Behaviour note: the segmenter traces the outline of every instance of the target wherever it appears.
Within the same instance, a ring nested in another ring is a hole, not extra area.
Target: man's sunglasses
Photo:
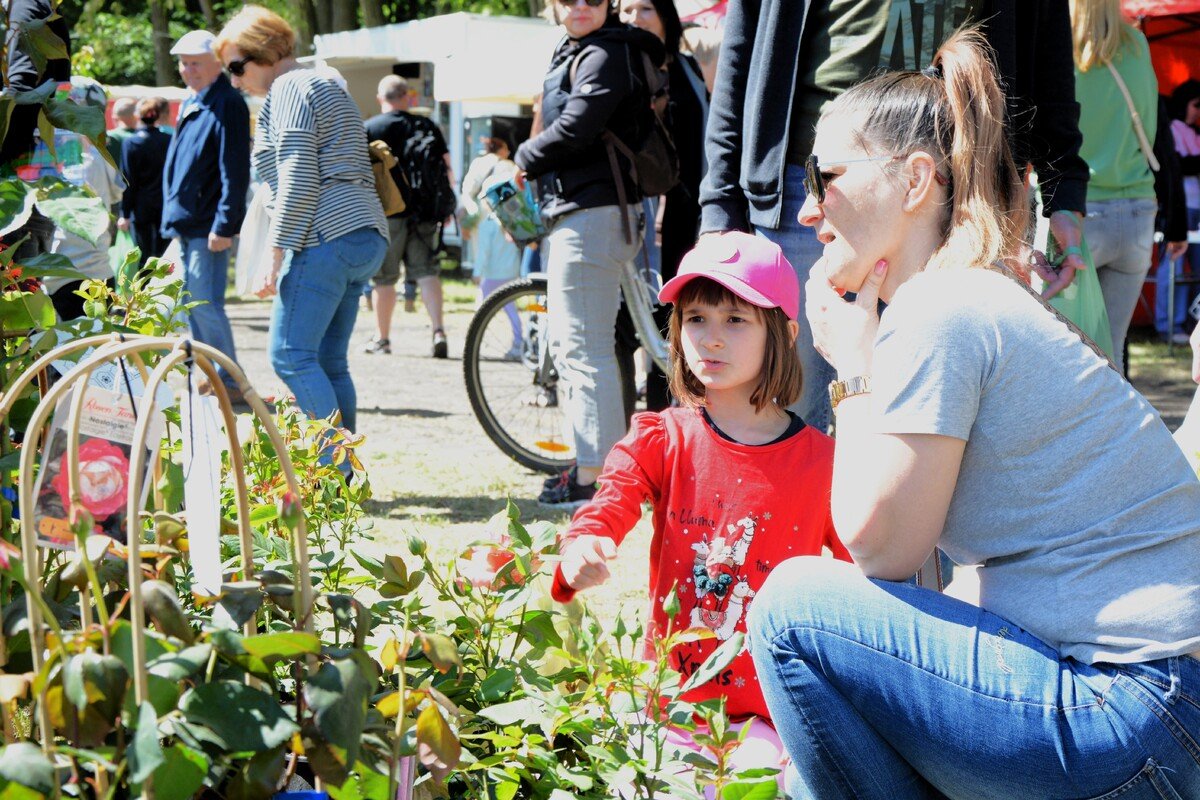
[[[807,194],[815,197],[818,204],[824,203],[826,196],[826,189],[827,183],[821,171],[820,165],[816,154],[812,154],[805,160],[804,173],[804,186]],[[826,166],[839,166],[849,164],[871,162],[900,160],[906,156],[880,156],[832,162]],[[935,178],[938,183],[944,186],[948,186],[950,181],[939,172],[935,172]]]
[[[584,0],[589,7],[596,8],[609,2],[609,0]],[[577,4],[578,0],[557,0],[560,4],[568,8],[573,7]]]
[[[253,62],[253,59],[249,57],[242,57],[244,58],[229,62],[226,66],[226,68],[230,74],[236,77],[242,77],[245,73],[245,68],[247,64]]]

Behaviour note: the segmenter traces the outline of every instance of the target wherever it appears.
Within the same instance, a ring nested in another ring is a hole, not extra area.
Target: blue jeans
[[[184,288],[189,294],[188,301],[203,303],[189,310],[190,331],[193,339],[212,346],[237,361],[234,338],[224,305],[228,277],[229,251],[213,252],[208,249],[208,238],[204,237],[180,238],[184,274]],[[219,378],[229,387],[235,386],[232,378],[222,367],[218,367]]]
[[[866,579],[855,566],[825,558],[795,558],[775,567],[749,611],[750,648],[773,719],[794,764],[788,791],[793,798],[896,800],[946,798],[957,800],[1085,800],[1179,800],[1200,797],[1200,661],[1186,655],[1137,665],[1088,665],[1066,658],[1014,624],[984,610],[931,591],[904,584]]]
[[[781,227],[777,229],[757,228],[756,233],[779,245],[799,277],[800,295],[799,333],[795,343],[802,369],[803,386],[800,398],[790,408],[808,424],[824,432],[830,428],[832,413],[828,396],[828,384],[836,378],[836,370],[815,350],[811,329],[804,311],[804,285],[815,262],[822,257],[824,248],[817,238],[814,229],[799,224],[798,214],[806,198],[803,166],[788,165],[785,173]]]
[[[312,418],[323,419],[340,410],[342,428],[356,430],[356,394],[349,370],[347,354],[363,286],[380,269],[387,247],[387,240],[376,229],[364,227],[316,246],[288,253],[278,283],[278,293],[272,312],[269,349],[273,368],[295,396],[298,407]]]
[[[1181,331],[1187,315],[1191,286],[1187,284],[1176,284],[1175,289],[1174,316],[1173,325],[1168,325],[1169,286],[1168,271],[1170,262],[1164,251],[1156,273],[1155,327],[1159,334],[1168,335]],[[1184,277],[1185,262],[1193,275],[1200,273],[1200,246],[1190,245],[1184,255],[1173,263],[1176,279]],[[1188,230],[1200,230],[1200,208],[1188,208],[1187,213]]]

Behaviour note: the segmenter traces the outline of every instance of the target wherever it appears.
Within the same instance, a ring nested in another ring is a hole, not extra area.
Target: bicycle
[[[467,392],[471,407],[489,439],[516,462],[533,470],[556,474],[572,466],[575,454],[558,401],[557,378],[547,342],[547,277],[542,273],[534,273],[505,284],[487,298],[473,316],[464,343],[463,365]],[[621,287],[641,345],[664,372],[668,371],[668,347],[652,315],[657,302],[654,284],[657,279],[645,265],[628,264],[622,276]]]

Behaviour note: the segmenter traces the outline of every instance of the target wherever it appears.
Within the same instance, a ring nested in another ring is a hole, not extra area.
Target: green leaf
[[[167,653],[148,663],[148,671],[150,675],[177,682],[188,679],[200,672],[207,665],[214,647],[210,644],[198,644],[177,652]]]
[[[114,656],[107,656],[92,652],[83,652],[68,659],[63,669],[63,688],[66,697],[80,712],[93,705],[100,718],[106,721],[114,720],[122,707],[129,682],[129,674],[120,660]]]
[[[23,21],[18,24],[19,36],[24,51],[28,54],[39,74],[45,71],[49,59],[68,59],[69,55],[66,44],[47,24],[53,19],[58,18],[57,13],[49,18],[36,19]]]
[[[0,96],[0,141],[6,135],[12,112],[15,104],[11,97],[5,96]]]
[[[37,745],[27,742],[19,742],[0,748],[0,779],[28,788],[43,795],[53,794],[57,783],[53,764]]]
[[[6,235],[18,229],[26,223],[35,206],[36,198],[36,193],[31,185],[18,180],[2,180],[0,184],[0,236]]]
[[[680,688],[680,693],[685,693],[710,680],[726,668],[743,648],[745,634],[739,631],[735,631],[732,636],[713,652],[705,661],[688,679]]]
[[[354,770],[349,779],[341,787],[328,784],[324,787],[332,800],[366,800],[370,798],[386,798],[389,781],[388,776],[373,769],[360,761],[356,765]],[[402,790],[398,797],[406,796]]]
[[[429,704],[418,715],[416,726],[417,746],[419,762],[428,769],[439,782],[461,761],[461,744],[442,715],[442,709],[436,704]]]
[[[320,655],[321,645],[319,638],[313,634],[292,631],[249,636],[242,639],[242,645],[248,653],[260,659],[269,666],[278,660],[293,660],[304,655]]]
[[[285,768],[286,749],[282,746],[268,751],[257,753],[254,757],[242,764],[230,783],[226,796],[228,800],[265,800],[275,796],[276,785]]]
[[[462,666],[462,661],[454,641],[446,636],[439,634],[420,633],[420,639],[422,651],[438,671],[444,673],[448,672],[453,665]]]
[[[153,773],[153,787],[157,800],[190,800],[202,786],[209,767],[209,760],[204,754],[179,743],[175,743],[163,752],[164,760]],[[139,795],[141,787],[136,787]]]
[[[502,668],[494,671],[487,675],[480,685],[480,698],[486,702],[494,702],[506,696],[512,689],[515,683],[516,675],[512,669]]]
[[[189,722],[205,726],[217,737],[226,751],[261,751],[271,749],[288,741],[300,728],[288,716],[276,699],[267,693],[234,681],[222,680],[189,689],[180,700],[179,708]]]
[[[76,186],[54,178],[43,178],[36,183],[37,195],[36,204],[39,210],[63,229],[94,244],[107,231],[109,223],[109,211],[105,203],[88,189]]]
[[[309,707],[314,711],[317,728],[328,743],[341,766],[347,769],[356,762],[365,725],[369,701],[377,679],[374,663],[361,652],[355,652],[348,658],[327,662],[305,683],[304,694]]]
[[[50,298],[42,291],[30,292],[13,291],[0,294],[0,329],[8,331],[22,331],[50,327],[56,322],[56,316]]]
[[[249,520],[252,526],[257,527],[277,519],[279,514],[276,507],[273,503],[254,506],[250,509]]]
[[[81,134],[91,139],[105,139],[105,111],[103,107],[91,105],[81,105],[70,100],[61,100],[53,96],[46,102],[44,109],[47,116],[55,127]]]
[[[57,82],[51,79],[44,82],[36,88],[25,92],[17,92],[10,94],[17,105],[43,105],[57,91]]]
[[[159,742],[157,715],[152,705],[148,702],[144,702],[139,706],[137,727],[133,735],[133,739],[128,751],[130,767],[130,779],[135,783],[142,783],[164,762],[165,758]]]
[[[500,704],[489,706],[478,711],[478,715],[501,726],[518,724],[538,717],[543,709],[543,704],[539,701],[528,697],[521,699]]]
[[[233,621],[239,628],[252,618],[263,603],[265,598],[260,585],[258,581],[241,581],[222,584],[219,605],[226,610]]]
[[[779,795],[779,788],[777,780],[774,777],[749,781],[738,781],[723,787],[720,794],[721,800],[775,800]]]

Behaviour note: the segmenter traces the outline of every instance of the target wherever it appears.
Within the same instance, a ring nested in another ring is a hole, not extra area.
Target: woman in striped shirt
[[[249,4],[226,24],[212,47],[230,74],[235,87],[266,99],[259,113],[252,162],[258,174],[270,187],[270,262],[255,276],[255,293],[260,297],[274,296],[269,351],[275,371],[295,395],[298,407],[313,418],[331,418],[332,423],[355,431],[356,396],[346,357],[363,285],[378,271],[387,247],[387,224],[374,186],[365,133],[357,107],[346,92],[328,78],[300,66],[294,55],[295,33],[285,20],[267,9]]]

